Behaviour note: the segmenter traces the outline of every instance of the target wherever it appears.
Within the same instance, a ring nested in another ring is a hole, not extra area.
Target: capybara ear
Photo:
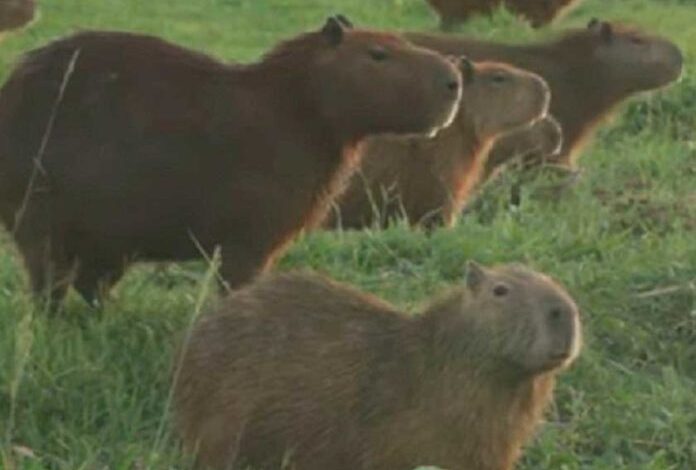
[[[603,41],[608,42],[610,42],[613,38],[613,29],[610,23],[606,22],[602,22],[600,29],[600,35]]]
[[[595,17],[594,17],[588,22],[587,27],[587,29],[591,29],[590,30],[594,29],[600,24],[599,20]]]
[[[344,25],[335,17],[329,17],[326,22],[322,29],[322,33],[328,40],[331,45],[336,46],[341,43],[344,33]]]
[[[467,264],[466,283],[468,288],[473,291],[477,291],[480,287],[483,282],[486,278],[487,274],[484,267],[474,261],[470,260]]]
[[[475,68],[473,62],[466,56],[462,55],[459,60],[460,60],[460,68],[462,75],[463,81],[466,83],[471,83],[473,80],[475,72]]]
[[[339,13],[335,15],[335,17],[344,27],[348,29],[352,29],[354,25],[353,24],[345,15]]]

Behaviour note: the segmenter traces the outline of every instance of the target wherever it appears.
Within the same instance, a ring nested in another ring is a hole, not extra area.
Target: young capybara
[[[327,227],[358,228],[386,225],[395,218],[404,216],[410,224],[431,227],[442,224],[451,225],[478,181],[484,167],[487,154],[496,136],[521,126],[528,125],[546,114],[550,98],[548,86],[539,76],[504,64],[483,62],[474,65],[465,61],[462,99],[459,112],[453,124],[431,139],[420,137],[407,138],[387,137],[372,138],[367,143],[361,168],[352,178],[347,189],[338,199],[327,221]]]
[[[34,17],[36,6],[34,0],[0,0],[0,40],[4,32],[20,28],[30,22]]]
[[[27,54],[0,92],[0,216],[15,238],[29,271],[34,291],[45,292],[50,281],[52,306],[57,305],[71,281],[85,300],[96,304],[105,290],[120,278],[129,260],[186,260],[221,247],[221,277],[234,288],[268,267],[300,230],[323,219],[329,204],[359,161],[361,143],[369,134],[433,134],[453,120],[461,95],[461,75],[454,62],[426,49],[415,47],[396,35],[352,28],[342,16],[329,18],[319,31],[306,33],[279,45],[254,65],[229,65],[150,36],[113,32],[84,32],[62,39]]]
[[[563,131],[557,120],[551,114],[538,121],[531,126],[512,131],[496,139],[495,144],[489,153],[483,172],[482,180],[487,181],[506,166],[513,163],[518,163],[525,166],[537,164],[536,158],[541,158],[543,163],[555,163],[560,153],[563,142]]]
[[[564,144],[558,161],[571,166],[576,164],[582,145],[598,126],[620,102],[637,93],[664,87],[678,79],[681,74],[683,58],[678,47],[665,38],[643,32],[633,27],[592,20],[586,28],[570,30],[560,38],[551,41],[526,45],[511,45],[453,35],[438,35],[419,33],[412,33],[405,35],[414,42],[446,54],[466,55],[475,60],[494,60],[508,63],[536,73],[543,77],[550,86],[552,97],[550,112],[562,124]]]
[[[471,15],[482,14],[490,14],[497,9],[503,6],[515,14],[526,19],[535,29],[550,23],[564,14],[573,6],[577,5],[582,0],[426,0],[440,17],[440,27],[444,30],[449,30],[468,19]]]
[[[511,470],[523,445],[534,430],[553,392],[555,375],[576,359],[582,342],[578,309],[564,289],[545,275],[512,265],[488,269],[472,263],[463,285],[413,317],[372,296],[315,275],[299,274],[270,274],[230,295],[218,310],[202,318],[192,330],[176,370],[174,401],[176,422],[186,449],[197,455],[199,467],[216,469],[381,470],[410,470],[420,465],[434,465],[451,470]]]

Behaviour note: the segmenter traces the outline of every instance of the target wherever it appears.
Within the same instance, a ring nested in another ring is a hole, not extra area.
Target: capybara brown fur
[[[448,30],[465,21],[472,15],[483,14],[490,14],[497,9],[503,6],[515,14],[527,20],[535,28],[547,25],[567,12],[572,7],[579,4],[581,0],[426,0],[440,17],[440,27],[444,30]]]
[[[535,165],[539,163],[547,163],[554,164],[560,153],[563,142],[563,131],[557,120],[552,115],[548,115],[530,126],[512,131],[496,139],[495,144],[489,153],[483,173],[483,181],[488,180],[505,167],[511,164],[519,164],[523,166]],[[541,158],[541,162],[536,161]]]
[[[467,55],[473,60],[494,60],[508,63],[536,73],[543,77],[550,86],[552,97],[550,113],[560,122],[565,140],[558,161],[571,166],[575,165],[581,149],[593,132],[619,103],[637,93],[664,87],[678,79],[681,75],[683,59],[680,49],[666,38],[644,32],[632,26],[614,24],[593,19],[586,28],[572,29],[554,40],[526,45],[513,45],[464,37],[457,35],[438,35],[412,32],[406,36],[416,43],[446,54]]]
[[[295,468],[299,470],[409,470],[422,465],[434,465],[451,470],[511,470],[522,447],[534,430],[553,392],[555,376],[575,359],[582,343],[578,308],[563,288],[545,275],[512,264],[488,269],[472,263],[462,285],[413,316],[377,298],[313,274],[270,274],[230,295],[221,306],[194,324],[178,364],[174,392],[175,419],[186,449],[197,456],[200,468],[227,469],[264,469]]]
[[[221,276],[233,289],[268,267],[300,230],[323,220],[329,204],[359,161],[361,143],[368,135],[434,133],[454,119],[461,94],[461,74],[454,61],[426,49],[415,47],[397,35],[351,28],[343,18],[331,17],[320,30],[303,34],[280,44],[253,65],[230,65],[150,36],[115,32],[82,32],[28,53],[0,92],[0,215],[19,246],[36,292],[44,292],[50,279],[52,304],[57,305],[71,281],[85,300],[95,303],[106,289],[120,277],[129,260],[187,260],[221,247]]]
[[[28,23],[34,18],[36,6],[34,0],[0,0],[0,40],[4,32],[20,28]]]
[[[488,62],[474,64],[464,61],[465,67],[460,110],[453,124],[433,138],[415,137],[410,138],[384,137],[371,138],[366,145],[361,169],[354,174],[346,191],[339,197],[326,225],[330,227],[354,228],[385,226],[396,218],[405,217],[410,224],[428,227],[452,224],[482,174],[487,154],[496,136],[521,126],[527,125],[543,117],[548,109],[550,96],[547,84],[537,75],[504,64]]]

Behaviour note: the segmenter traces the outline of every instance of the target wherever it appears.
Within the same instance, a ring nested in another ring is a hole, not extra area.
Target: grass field
[[[632,100],[598,136],[580,161],[585,173],[576,188],[556,203],[527,197],[514,212],[505,205],[506,182],[489,189],[479,211],[462,219],[454,230],[439,230],[430,236],[398,226],[382,232],[312,234],[297,242],[279,268],[312,267],[412,309],[444,285],[461,280],[466,259],[488,263],[520,261],[551,273],[567,285],[582,307],[587,344],[577,365],[561,378],[548,422],[524,455],[522,469],[696,469],[696,78],[690,74],[696,55],[696,3],[692,0],[588,0],[561,23],[539,34],[505,14],[468,24],[464,29],[478,35],[524,41],[568,26],[583,24],[592,16],[633,22],[669,36],[682,47],[687,57],[684,80],[668,90]],[[7,469],[79,469],[188,468],[170,431],[168,409],[171,354],[205,294],[205,266],[196,263],[159,268],[144,265],[133,270],[117,288],[115,300],[99,313],[89,310],[74,293],[69,296],[64,317],[54,318],[32,308],[20,263],[8,238],[3,234],[0,249],[0,464]],[[251,60],[280,39],[321,25],[326,14],[342,11],[357,24],[402,29],[434,29],[436,21],[422,0],[41,0],[41,19],[24,33],[9,37],[0,46],[0,76],[3,80],[20,52],[78,28],[107,28],[150,32],[227,59]],[[525,195],[546,181],[541,177],[524,187]]]

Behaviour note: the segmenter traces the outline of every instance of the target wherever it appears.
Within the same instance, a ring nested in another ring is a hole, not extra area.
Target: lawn
[[[310,234],[297,241],[278,268],[310,267],[363,288],[412,310],[445,285],[462,280],[465,261],[473,258],[483,263],[524,262],[553,275],[566,284],[581,306],[587,344],[576,366],[562,377],[546,424],[524,454],[521,469],[696,469],[696,78],[690,73],[696,59],[696,3],[692,0],[588,0],[562,22],[539,33],[504,13],[468,24],[463,30],[485,37],[524,41],[588,21],[592,16],[630,22],[669,36],[682,47],[687,58],[684,79],[670,89],[629,101],[586,150],[580,161],[584,175],[571,192],[555,202],[531,194],[549,181],[542,175],[523,187],[522,204],[513,210],[505,204],[511,177],[489,188],[478,210],[462,218],[456,228],[427,234],[399,226],[379,231]],[[168,406],[171,358],[178,341],[202,303],[210,301],[203,263],[136,267],[118,286],[114,300],[101,312],[91,311],[74,293],[69,296],[64,315],[55,319],[32,306],[18,256],[5,233],[0,236],[0,463],[8,469],[77,469],[188,468],[171,433]],[[405,29],[433,29],[437,22],[422,0],[41,0],[41,18],[25,32],[7,38],[0,46],[0,78],[4,79],[21,52],[79,28],[103,28],[149,32],[229,60],[252,61],[280,39],[320,26],[327,14],[342,12],[358,25]]]

